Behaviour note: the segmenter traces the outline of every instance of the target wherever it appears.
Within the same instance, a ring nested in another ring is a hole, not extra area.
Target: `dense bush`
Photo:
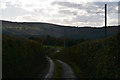
[[[77,77],[82,78],[120,78],[120,62],[119,60],[120,56],[119,52],[120,54],[120,32],[118,35],[108,39],[103,39],[99,40],[89,41],[84,42],[72,47],[65,49],[61,52],[53,55],[52,57],[55,58],[60,59],[66,62],[71,65],[71,66],[74,70],[77,76]]]
[[[59,46],[64,46],[64,38],[58,38],[52,37],[48,35],[47,37],[42,37],[32,36],[28,39],[34,40],[40,42],[44,45],[47,45],[56,46],[54,45]],[[77,39],[67,38],[66,37],[65,42],[66,47],[70,47],[77,44],[82,42],[86,40],[82,39]]]
[[[38,74],[35,71],[35,69],[39,66],[40,72],[39,70],[39,74],[41,73],[46,64],[45,53],[45,51],[41,44],[35,41],[26,39],[19,39],[14,37],[6,36],[8,35],[3,35],[2,42],[3,42],[2,49],[2,59],[3,63],[2,61],[3,71],[3,78],[12,77],[33,77]]]

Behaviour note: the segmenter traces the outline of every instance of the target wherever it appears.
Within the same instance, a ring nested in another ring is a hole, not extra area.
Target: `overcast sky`
[[[104,4],[107,3],[108,5],[108,25],[118,25],[118,1],[120,0],[0,0],[0,20],[5,20],[19,22],[44,22],[57,24],[71,26],[81,26],[79,27],[86,26],[104,26]]]

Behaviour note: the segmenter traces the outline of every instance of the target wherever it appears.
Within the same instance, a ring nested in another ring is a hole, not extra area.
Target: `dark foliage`
[[[2,64],[3,70],[2,68],[3,72],[3,78],[14,77],[14,78],[17,77],[34,77],[39,74],[43,72],[42,71],[46,65],[45,52],[45,51],[41,44],[35,41],[26,39],[20,39],[13,37],[5,35],[3,35],[3,41],[2,52],[3,50],[2,55],[2,62],[3,60]],[[40,72],[35,72],[37,71],[36,69],[40,70],[38,71]],[[40,68],[37,68],[38,67]]]
[[[56,38],[49,35],[46,37],[37,37],[33,36],[29,37],[29,39],[37,41],[43,44],[44,45],[48,45],[53,46],[57,45],[55,46],[64,46],[64,38]],[[86,40],[82,39],[78,39],[66,38],[65,42],[66,40],[66,47],[70,47],[77,44],[82,42]]]
[[[92,41],[86,41],[75,46],[65,49],[61,52],[53,55],[52,57],[55,58],[60,59],[66,62],[71,65],[71,66],[74,70],[77,76],[77,77],[82,78],[120,78],[120,53],[119,55],[120,51],[120,32],[118,35],[107,39],[96,40]]]

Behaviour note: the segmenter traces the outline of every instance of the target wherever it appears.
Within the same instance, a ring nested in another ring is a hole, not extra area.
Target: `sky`
[[[108,22],[107,20],[108,25],[118,25],[118,1],[120,0],[0,0],[0,20],[4,20],[18,22],[41,22],[57,24],[61,25],[72,26],[79,26],[77,27],[90,26],[97,27],[104,26],[104,8],[105,2],[107,5],[107,12],[108,12],[107,16]]]

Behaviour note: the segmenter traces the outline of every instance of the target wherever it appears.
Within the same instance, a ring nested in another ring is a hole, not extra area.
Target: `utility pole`
[[[107,39],[107,4],[105,4],[105,36]]]
[[[66,46],[66,29],[64,29],[64,49]]]
[[[55,48],[56,50],[57,42],[57,36],[55,39]]]
[[[120,0],[118,3],[118,34],[120,31],[119,27],[120,25]]]

